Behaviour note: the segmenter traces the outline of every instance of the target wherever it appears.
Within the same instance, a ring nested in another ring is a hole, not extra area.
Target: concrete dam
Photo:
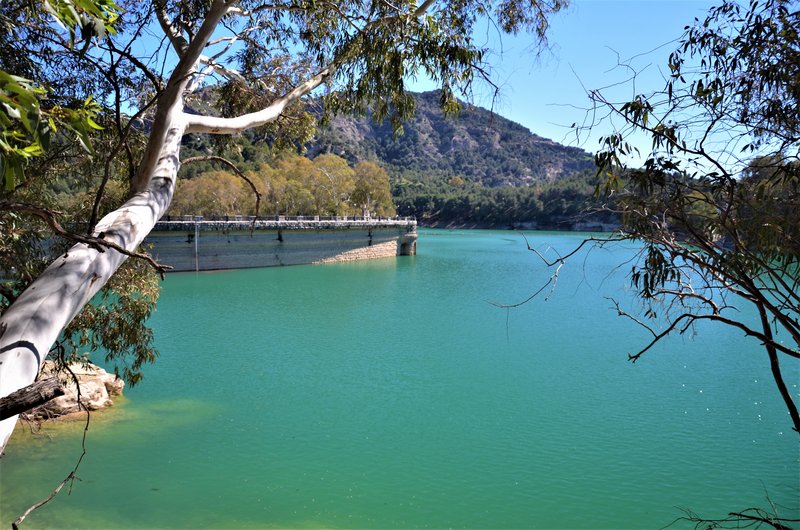
[[[322,263],[331,263],[416,254],[416,220],[412,218],[308,217],[290,217],[278,216],[270,218],[247,219],[238,217],[232,219],[218,220],[205,220],[200,217],[184,217],[179,220],[168,219],[158,222],[145,241],[145,246],[151,246],[150,251],[159,263],[172,266],[174,271],[202,271]]]

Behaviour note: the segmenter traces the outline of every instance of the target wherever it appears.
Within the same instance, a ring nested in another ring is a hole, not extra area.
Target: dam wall
[[[145,245],[152,245],[151,252],[159,263],[172,266],[174,271],[202,271],[351,261],[403,255],[414,255],[416,251],[416,221],[412,218],[377,219],[365,218],[286,218],[281,216],[271,219],[205,220],[201,218],[160,221],[146,238]]]

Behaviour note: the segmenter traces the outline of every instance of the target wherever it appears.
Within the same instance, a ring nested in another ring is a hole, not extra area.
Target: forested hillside
[[[571,228],[584,218],[585,210],[594,203],[594,191],[598,181],[592,155],[580,149],[565,146],[531,133],[527,128],[484,109],[464,103],[462,111],[457,116],[445,116],[440,107],[438,91],[416,94],[416,114],[403,125],[403,135],[395,136],[390,123],[377,123],[366,116],[361,118],[335,117],[329,125],[318,130],[313,140],[307,144],[307,154],[312,157],[322,153],[334,153],[353,162],[365,159],[378,161],[391,175],[393,197],[399,214],[416,216],[423,224],[438,226],[531,226],[553,228]],[[589,222],[615,222],[611,217],[594,214]]]
[[[441,111],[438,92],[415,94],[416,114],[403,125],[403,134],[395,134],[390,122],[375,122],[369,114],[363,117],[336,116],[327,125],[318,127],[308,142],[293,147],[313,161],[323,155],[340,157],[353,166],[367,161],[376,163],[388,173],[393,201],[400,215],[415,216],[423,225],[438,226],[573,228],[582,221],[614,223],[614,219],[596,214],[586,219],[585,212],[594,202],[594,192],[598,182],[592,156],[583,150],[562,145],[534,134],[524,127],[489,111],[462,102],[462,109],[457,115],[447,116]],[[320,186],[312,183],[314,177],[296,175],[287,169],[280,139],[267,130],[250,132],[225,145],[214,145],[207,136],[194,136],[183,140],[186,153],[194,155],[222,151],[255,181],[267,180],[263,213],[302,213],[303,204],[314,204],[314,213],[327,211],[310,198]],[[191,179],[213,171],[213,181],[220,181],[217,170],[228,171],[222,167],[201,163],[184,167],[181,177]],[[198,203],[188,191],[200,186],[200,181],[194,186],[183,186],[189,199],[183,200],[178,196],[173,212],[185,210]],[[361,212],[365,205],[342,205],[327,210]],[[236,187],[239,193],[246,193],[243,184],[230,181],[228,187]],[[203,100],[216,96],[207,94],[194,104],[204,106]],[[311,105],[310,113],[322,117]],[[340,195],[347,199],[349,192],[344,190]],[[251,198],[237,202],[252,204]],[[211,196],[205,190],[199,196]],[[227,211],[236,205],[226,205]]]
[[[594,167],[592,156],[581,149],[565,146],[533,134],[522,126],[482,108],[463,103],[461,112],[455,116],[445,116],[440,107],[438,91],[416,94],[416,114],[403,124],[403,135],[395,136],[389,122],[377,123],[368,117],[359,118],[339,117],[332,119],[329,126],[319,129],[313,141],[308,144],[308,153],[312,157],[319,153],[334,153],[349,159],[371,159],[380,161],[393,175],[424,180],[439,177],[449,178],[458,175],[466,181],[487,187],[524,186],[536,183],[551,182],[570,174]]]

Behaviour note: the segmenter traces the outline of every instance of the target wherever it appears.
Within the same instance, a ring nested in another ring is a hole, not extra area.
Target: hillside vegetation
[[[203,161],[199,172],[179,180],[175,198],[169,210],[169,215],[202,215],[210,217],[242,214],[246,215],[381,216],[394,216],[395,210],[390,192],[389,177],[385,170],[373,162],[363,160],[351,167],[343,158],[330,154],[319,155],[312,160],[300,156],[283,153],[270,161],[253,161],[237,164],[247,169],[236,175],[225,166],[221,169],[213,169],[210,161]]]
[[[376,123],[367,116],[361,118],[335,117],[327,127],[319,129],[307,148],[309,156],[325,153],[334,153],[352,161],[365,159],[376,160],[387,169],[392,181],[392,192],[399,214],[416,216],[423,224],[434,226],[452,226],[568,228],[616,222],[610,215],[584,215],[587,209],[595,205],[594,192],[598,183],[592,155],[578,148],[568,147],[531,133],[527,128],[479,107],[462,103],[462,110],[457,116],[445,116],[440,108],[438,91],[415,94],[416,110],[414,117],[404,123],[402,135],[396,136],[389,123]]]
[[[368,117],[358,118],[334,117],[329,126],[320,129],[312,142],[308,144],[308,153],[312,157],[319,153],[333,153],[352,159],[370,159],[380,161],[393,176],[417,176],[422,179],[459,176],[466,181],[486,187],[523,186],[554,181],[571,174],[594,167],[592,156],[581,149],[564,146],[531,133],[527,128],[482,108],[463,103],[461,112],[454,116],[445,116],[440,107],[438,91],[415,94],[416,114],[403,124],[403,134],[395,136],[389,122],[377,123]]]
[[[375,122],[370,116],[356,117],[336,116],[327,125],[319,127],[306,144],[294,146],[312,161],[324,156],[336,156],[355,166],[366,161],[375,163],[385,170],[391,183],[391,194],[398,214],[416,217],[423,225],[436,226],[571,228],[616,220],[596,214],[586,217],[586,210],[595,204],[594,192],[598,183],[592,155],[578,148],[565,146],[531,133],[527,128],[479,107],[463,103],[461,113],[447,117],[441,110],[438,91],[415,94],[416,114],[404,123],[402,134],[396,134],[389,122]],[[296,158],[290,165],[279,151],[286,146],[268,131],[250,133],[227,145],[212,145],[206,137],[197,136],[185,141],[185,149],[196,154],[225,149],[227,157],[235,161],[255,181],[265,181],[265,203],[261,213],[325,213],[320,200],[312,201],[308,194],[320,196],[320,186],[312,182],[315,177],[304,178],[292,168],[300,163]],[[223,168],[204,163],[185,167],[182,177],[191,179],[212,171],[216,177]],[[340,193],[342,204],[327,211],[361,212],[366,204],[345,204],[351,193],[346,189]],[[197,204],[190,186],[182,185],[190,198],[183,200],[178,194],[173,214]],[[239,203],[247,203],[246,210],[252,211],[253,201],[242,199]],[[230,182],[228,188],[245,188]],[[300,212],[303,208],[312,206],[314,211]],[[238,205],[228,205],[225,209],[237,209]],[[387,205],[380,212],[392,211]]]

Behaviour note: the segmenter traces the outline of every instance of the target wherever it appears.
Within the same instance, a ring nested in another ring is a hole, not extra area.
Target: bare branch
[[[799,520],[784,519],[770,516],[764,513],[763,510],[751,509],[758,515],[753,515],[743,512],[731,512],[729,515],[744,521],[751,521],[765,523],[771,526],[777,530],[791,530],[793,528],[782,523],[789,522],[796,522]]]
[[[766,524],[776,530],[792,530],[793,527],[788,524],[800,522],[800,519],[791,519],[778,516],[777,513],[770,513],[760,508],[750,508],[736,512],[730,512],[726,518],[720,519],[707,519],[688,509],[683,510],[686,515],[676,520],[671,524],[668,527],[682,521],[693,523],[695,529],[702,529],[723,528],[738,529],[753,528],[757,529]]]
[[[31,506],[12,523],[12,530],[18,530],[20,525],[23,523],[27,516],[53,499],[67,483],[71,484],[67,494],[71,493],[72,486],[75,480],[80,480],[76,474],[87,452],[86,447],[86,438],[88,431],[91,418],[91,414],[89,410],[83,403],[81,395],[81,387],[79,379],[69,366],[69,364],[65,362],[63,346],[59,343],[53,348],[57,354],[57,358],[62,369],[68,372],[76,388],[77,398],[76,398],[79,409],[82,407],[86,413],[86,421],[83,432],[81,444],[81,453],[78,458],[73,469],[48,497]]]
[[[558,277],[558,269],[564,264],[560,264],[556,272],[537,290],[527,298],[519,302],[510,304],[503,304],[495,302],[488,302],[492,305],[499,308],[516,308],[528,303],[540,294],[549,286],[551,286],[551,294],[555,287]]]
[[[66,478],[62,481],[50,495],[41,501],[31,506],[12,523],[12,530],[18,530],[20,525],[24,522],[28,515],[37,509],[46,504],[55,497],[66,484],[76,479],[74,471],[68,474]]]

